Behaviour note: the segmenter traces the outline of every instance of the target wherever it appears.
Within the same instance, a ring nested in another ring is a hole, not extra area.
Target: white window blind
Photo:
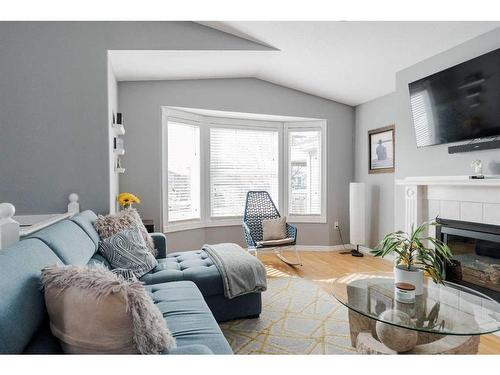
[[[243,216],[246,194],[250,190],[265,190],[269,192],[274,202],[278,206],[279,188],[279,138],[278,131],[274,129],[243,129],[239,128],[211,127],[210,132],[210,216],[215,218],[226,217]]]
[[[200,128],[193,125],[168,121],[168,215],[168,221],[173,222],[187,220],[200,219]]]
[[[322,205],[321,186],[322,188],[321,173],[322,169],[321,134],[319,130],[310,131],[296,130],[290,130],[288,133],[289,157],[288,169],[289,181],[288,180],[289,188],[289,215],[320,215]]]

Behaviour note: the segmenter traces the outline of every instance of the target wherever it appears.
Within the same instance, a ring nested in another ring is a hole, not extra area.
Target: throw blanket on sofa
[[[209,255],[221,274],[223,281],[225,297],[231,299],[245,294],[265,291],[267,287],[266,272],[264,265],[258,259],[247,252],[238,245],[233,243],[223,243],[214,245],[204,245],[202,249]]]

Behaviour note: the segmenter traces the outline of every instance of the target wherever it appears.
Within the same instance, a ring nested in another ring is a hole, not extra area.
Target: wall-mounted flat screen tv
[[[488,53],[409,84],[411,112],[416,136],[417,146],[420,147],[496,136],[500,135],[500,48]]]

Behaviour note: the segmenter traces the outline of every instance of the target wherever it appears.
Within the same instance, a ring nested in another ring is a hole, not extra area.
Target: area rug
[[[350,342],[347,309],[336,301],[334,297],[312,282],[296,277],[288,277],[268,278],[268,290],[263,293],[263,309],[259,319],[245,319],[222,323],[221,328],[235,354],[355,354],[355,350],[351,346]]]

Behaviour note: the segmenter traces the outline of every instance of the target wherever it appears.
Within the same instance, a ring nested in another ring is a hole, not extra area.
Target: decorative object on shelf
[[[447,245],[440,240],[430,236],[422,235],[429,225],[440,225],[435,222],[425,222],[410,233],[398,231],[388,234],[371,253],[375,256],[382,257],[392,253],[396,253],[396,265],[394,269],[395,283],[408,283],[415,286],[415,293],[417,296],[423,294],[423,272],[426,272],[432,278],[435,283],[440,283],[443,281],[447,262],[451,262],[452,254]],[[432,244],[433,248],[426,246],[426,242]]]
[[[112,125],[112,127],[113,130],[116,135],[124,135],[125,133],[125,129],[123,125],[117,125],[116,124]]]
[[[123,114],[119,112],[117,113],[116,124],[121,125],[123,125]]]
[[[394,173],[395,165],[395,125],[391,125],[385,127],[374,129],[368,131],[368,147],[369,163],[368,170],[369,174],[378,173]]]
[[[366,226],[365,203],[365,183],[350,183],[349,188],[349,204],[350,226],[350,245],[356,245],[356,249],[351,250],[351,255],[357,257],[362,257],[363,255],[359,250],[359,245],[364,245],[366,242]]]
[[[115,168],[115,172],[119,173],[123,173],[125,172],[125,168],[122,166],[122,162],[121,157],[118,156],[116,160]]]
[[[124,145],[124,141],[123,139],[119,137],[115,137],[114,140],[114,149],[113,151],[115,155],[124,155],[125,153]]]
[[[112,112],[112,123],[114,126],[115,122],[115,114],[116,113]]]
[[[470,176],[470,179],[484,179],[485,177],[483,174],[483,170],[482,161],[480,160],[474,160],[471,164],[471,168],[472,168],[475,174]]]
[[[127,208],[131,208],[133,203],[135,203],[140,204],[141,202],[139,198],[133,194],[125,192],[124,193],[120,193],[117,197],[117,201],[121,207],[122,206],[125,210]]]

